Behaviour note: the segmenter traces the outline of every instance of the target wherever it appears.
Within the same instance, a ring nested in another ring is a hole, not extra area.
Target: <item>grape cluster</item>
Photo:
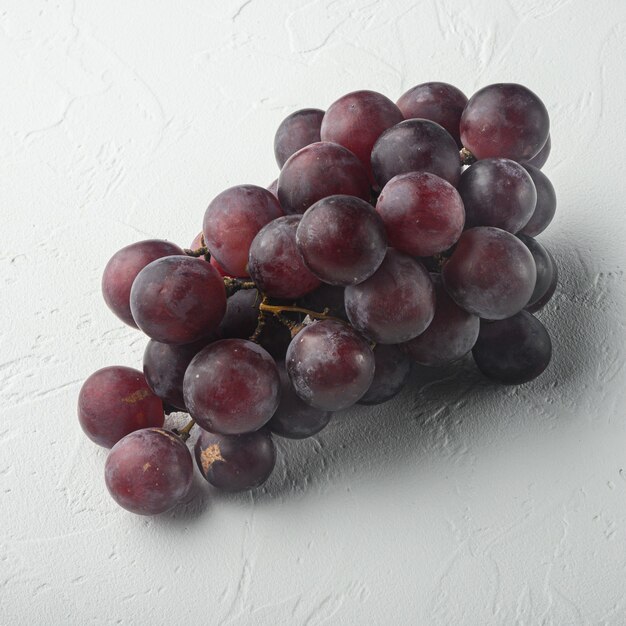
[[[490,84],[468,99],[461,91],[446,83],[425,83],[408,90],[396,103],[373,91],[355,91],[334,102],[327,110],[305,109],[289,115],[276,131],[274,149],[281,175],[267,188],[244,184],[224,190],[207,205],[202,231],[187,250],[161,240],[141,241],[116,252],[103,271],[102,290],[106,303],[121,320],[148,335],[142,371],[116,365],[96,371],[83,383],[78,402],[79,421],[89,439],[111,449],[104,468],[107,488],[118,504],[137,514],[158,514],[185,499],[193,479],[193,463],[186,441],[195,423],[201,429],[195,445],[195,460],[203,477],[216,488],[235,491],[260,486],[270,475],[277,459],[273,435],[295,439],[310,437],[328,425],[333,413],[357,403],[368,405],[385,402],[398,393],[409,377],[412,362],[438,368],[471,353],[477,366],[487,377],[505,384],[522,384],[540,375],[551,359],[551,339],[534,313],[548,303],[557,286],[557,266],[550,252],[534,238],[552,221],[556,206],[555,190],[541,169],[551,150],[548,113],[536,94],[518,84]],[[175,411],[188,412],[192,419],[184,429],[164,430],[165,415]]]

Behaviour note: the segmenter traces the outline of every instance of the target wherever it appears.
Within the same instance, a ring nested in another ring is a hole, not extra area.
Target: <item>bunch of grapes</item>
[[[324,111],[311,108],[294,112],[279,125],[273,146],[281,174],[267,189],[252,185],[238,185],[221,192],[206,208],[202,231],[187,250],[162,240],[141,241],[119,250],[106,265],[102,282],[103,298],[117,317],[148,335],[142,371],[120,366],[101,368],[83,383],[78,402],[79,421],[89,439],[110,449],[104,474],[109,493],[123,507],[137,514],[157,514],[170,508],[187,496],[195,470],[186,442],[194,424],[201,430],[195,445],[195,459],[202,476],[216,488],[234,491],[258,487],[270,476],[276,462],[275,435],[295,439],[313,436],[327,425],[333,413],[357,403],[374,405],[392,399],[408,380],[412,363],[439,368],[470,353],[483,375],[505,384],[522,384],[540,375],[551,359],[551,339],[534,313],[547,304],[557,285],[557,268],[551,253],[534,238],[548,226],[557,207],[554,189],[541,169],[550,152],[549,119],[545,106],[533,92],[518,84],[494,84],[468,98],[446,83],[424,83],[409,90],[395,103],[377,92],[359,91],[343,96]],[[183,429],[164,429],[165,413],[186,411],[192,419]]]

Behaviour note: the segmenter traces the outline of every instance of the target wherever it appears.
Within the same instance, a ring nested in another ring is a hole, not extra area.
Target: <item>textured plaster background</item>
[[[1,0],[0,5],[0,311],[0,624],[452,624],[624,624],[626,620],[626,420],[625,349],[626,184],[624,176],[626,2],[557,0],[441,0],[135,1]],[[205,204],[222,189],[238,183],[268,184],[277,174],[271,147],[275,128],[286,113],[303,106],[327,107],[339,95],[358,88],[378,89],[395,99],[408,87],[427,80],[446,80],[470,94],[484,84],[501,81],[523,82],[543,97],[552,117],[553,154],[544,170],[553,180],[560,200],[556,220],[541,238],[555,253],[563,279],[556,296],[541,316],[553,335],[555,355],[551,368],[536,382],[517,388],[496,387],[479,378],[469,361],[442,371],[416,372],[412,385],[389,405],[343,412],[319,438],[283,445],[276,473],[263,492],[234,496],[215,495],[199,483],[196,500],[154,520],[131,516],[111,503],[102,480],[106,452],[90,443],[79,430],[74,407],[82,379],[107,363],[140,366],[145,340],[110,314],[100,297],[100,274],[109,256],[123,245],[147,237],[164,237],[187,246],[200,228]]]

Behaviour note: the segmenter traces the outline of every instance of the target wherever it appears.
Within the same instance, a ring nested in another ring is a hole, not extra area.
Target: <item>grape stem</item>
[[[460,150],[460,159],[462,165],[471,165],[477,161],[476,157],[465,147]]]
[[[264,301],[262,301],[259,306],[259,310],[269,313],[272,313],[277,316],[284,312],[292,312],[305,314],[314,319],[339,319],[328,315],[328,309],[326,309],[322,312],[313,311],[302,307],[281,305],[272,305],[268,304]]]
[[[182,429],[174,429],[173,431],[184,443],[189,439],[191,430],[196,423],[192,418],[188,424]]]
[[[199,248],[194,250],[195,249],[183,249],[184,253],[188,256],[196,257],[205,256],[209,255],[209,251],[207,247],[203,246]]]
[[[236,292],[243,289],[255,289],[256,287],[255,283],[252,281],[237,278],[225,277],[223,279],[227,294],[227,296],[231,296]]]

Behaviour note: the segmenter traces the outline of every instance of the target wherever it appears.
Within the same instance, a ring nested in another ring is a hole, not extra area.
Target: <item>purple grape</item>
[[[278,365],[281,385],[280,403],[277,410],[267,425],[271,431],[283,437],[294,439],[300,439],[309,437],[321,431],[330,421],[333,412],[317,409],[304,402],[295,392],[286,371],[284,362]]]
[[[533,157],[524,163],[524,165],[529,165],[541,169],[545,163],[546,163],[551,151],[551,138],[549,134],[546,142],[541,150]]]
[[[182,344],[194,342],[209,336],[216,331],[226,309],[226,298],[223,280],[211,264],[199,262],[196,258],[185,256],[169,256],[153,261],[140,272],[134,282],[131,291],[131,308],[133,316],[140,329],[152,339],[164,343]]]
[[[405,119],[421,118],[432,121],[442,126],[455,140],[458,147],[462,147],[460,139],[460,119],[468,100],[466,96],[457,88],[449,84],[441,82],[429,82],[415,86],[402,95],[397,104]]]
[[[296,246],[296,231],[301,220],[300,215],[289,215],[272,221],[260,230],[250,246],[248,269],[251,276],[260,291],[266,295],[275,298],[296,299],[315,289],[321,284],[319,279],[307,268]]]
[[[247,339],[254,333],[258,321],[260,297],[257,289],[243,289],[236,292],[227,299],[226,311],[218,330],[219,335],[224,339],[235,338]]]
[[[137,328],[137,324],[133,318],[130,305],[130,293],[133,282],[143,268],[156,259],[172,255],[184,255],[183,250],[174,244],[161,240],[148,240],[135,243],[125,247],[114,254],[106,265],[102,278],[102,291],[105,302],[117,317],[130,326]]]
[[[491,227],[475,227],[464,232],[458,242],[453,254],[443,267],[442,274],[445,289],[457,304],[467,311],[483,318],[494,320],[507,318],[519,312],[528,302],[534,289],[536,278],[536,269],[532,255],[523,243],[513,235],[505,231]]]
[[[412,360],[422,365],[435,367],[444,366],[462,357],[470,351],[475,344],[479,331],[479,318],[459,307],[446,292],[438,274],[431,274],[431,278],[435,287],[435,312],[432,322],[423,333],[403,344],[403,347]]]
[[[265,428],[252,433],[237,435],[226,435],[214,434],[203,430],[197,440],[195,446],[195,456],[198,467],[204,478],[213,486],[224,491],[236,492],[251,489],[259,486],[264,483],[271,474],[275,465],[276,457],[276,450],[271,435]]]
[[[430,256],[450,248],[457,240],[463,231],[465,212],[462,200],[456,189],[446,181],[433,174],[425,172],[412,172],[394,177],[384,187],[377,201],[376,210],[382,218],[390,245],[406,254],[423,257]]]
[[[553,185],[544,173],[531,165],[526,164],[524,167],[532,179],[537,191],[537,201],[533,213],[528,221],[520,231],[523,234],[534,237],[544,231],[551,222],[555,214],[556,208],[556,194]]]
[[[286,357],[286,368],[294,390],[308,405],[327,411],[334,411],[346,408],[354,404],[366,393],[373,379],[375,364],[373,353],[368,343],[347,324],[336,320],[322,320],[305,327],[293,339],[288,349]]]
[[[534,157],[546,143],[550,126],[548,113],[542,101],[531,91],[522,85],[509,83],[500,83],[487,86],[475,93],[469,100],[462,114],[460,125],[462,143],[478,160],[496,156],[517,161],[526,161]]]
[[[262,227],[283,214],[280,203],[270,191],[254,185],[239,185],[225,190],[213,199],[205,212],[203,226],[204,239],[209,250],[228,274],[239,277],[248,276],[246,267],[248,260],[249,249],[253,239]]]
[[[537,193],[532,178],[521,165],[509,159],[497,158],[488,158],[477,162],[471,166],[462,174],[458,189],[465,208],[467,228],[478,226],[493,226],[515,234],[527,223],[534,211],[537,199]]]
[[[151,390],[160,398],[174,409],[186,411],[183,395],[183,381],[185,372],[193,357],[217,337],[213,336],[210,338],[189,344],[181,345],[174,345],[162,343],[153,340],[149,341],[144,352],[143,361],[143,370],[146,381]]]
[[[296,152],[307,145],[320,141],[320,129],[324,115],[324,111],[318,109],[310,108],[296,111],[288,116],[282,121],[277,130],[274,141],[274,151],[276,160],[279,168],[282,168],[287,160]]]
[[[318,312],[322,312],[328,308],[328,315],[348,321],[345,309],[344,298],[344,287],[322,283],[320,287],[301,298],[298,303],[301,307]]]
[[[373,91],[362,90],[350,93],[338,99],[328,108],[321,125],[321,137],[323,141],[334,142],[343,146],[352,152],[363,164],[367,170],[371,183],[373,180],[370,159],[373,146],[377,139],[387,129],[403,121],[403,115],[399,108],[385,96]]]
[[[376,405],[386,402],[398,394],[407,381],[411,368],[411,363],[402,350],[396,345],[377,344],[373,350],[375,361],[375,371],[373,380],[368,390],[358,403],[365,405]]]
[[[109,493],[120,506],[133,513],[143,515],[154,515],[164,512],[179,503],[188,494],[193,478],[193,463],[187,446],[174,434],[159,428],[148,428],[133,432],[119,441],[111,450],[105,463],[105,480]]]
[[[391,344],[405,342],[423,332],[429,326],[434,314],[435,302],[433,285],[428,273],[420,262],[390,247],[383,262],[374,275],[360,284],[347,287],[345,291],[345,304],[349,320],[355,329],[378,343]]]
[[[458,184],[461,173],[461,166],[458,148],[454,139],[444,128],[433,122],[421,119],[411,119],[402,122],[384,132],[377,141],[373,148],[371,159],[373,174],[378,186],[382,188],[395,176],[414,171],[429,172],[442,178],[454,186]]]
[[[325,282],[335,285],[344,285],[355,284],[364,280],[373,274],[380,265],[385,255],[387,242],[384,225],[381,219],[371,205],[364,201],[354,197],[342,195],[335,195],[316,202],[303,216],[297,229],[296,240],[298,249],[307,267],[319,278]]]
[[[534,290],[528,303],[525,307],[528,312],[533,313],[541,309],[552,297],[555,292],[558,281],[558,271],[556,263],[549,251],[537,241],[531,237],[524,235],[518,235],[518,238],[524,243],[531,253],[534,259],[537,270],[537,278]]]
[[[472,351],[475,362],[484,375],[501,383],[518,385],[527,382],[539,376],[546,368],[550,362],[552,350],[550,337],[541,322],[528,312],[522,311],[513,316],[500,321],[490,322],[481,321],[479,337]]]
[[[270,419],[278,406],[280,381],[275,362],[265,350],[253,342],[240,339],[226,339],[209,345],[195,356],[187,369],[184,379],[184,399],[190,414],[203,429],[222,434],[240,434],[258,430]]]
[[[164,420],[163,403],[150,389],[143,374],[137,370],[122,366],[111,366],[100,369],[89,376],[82,386],[78,398],[78,416],[80,425],[89,439],[101,446],[110,448],[126,435],[142,428],[163,426]]]
[[[278,198],[286,214],[302,214],[317,201],[332,195],[343,194],[354,196],[366,200],[370,200],[370,184],[365,168],[355,155],[345,148],[334,143],[326,142],[318,142],[303,148],[290,157],[283,167],[278,180]]]

